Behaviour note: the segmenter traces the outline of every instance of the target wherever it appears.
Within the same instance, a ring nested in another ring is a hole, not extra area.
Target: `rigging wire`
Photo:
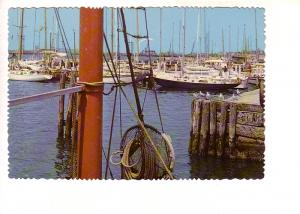
[[[116,108],[116,104],[118,92],[118,90],[115,91],[115,92],[113,108],[111,123],[110,130],[109,141],[107,154],[109,158],[110,157],[110,153],[111,149],[112,139],[114,124],[115,112]],[[105,179],[107,179],[107,175],[109,166],[109,161],[110,160],[106,159],[106,164],[105,175]]]
[[[144,122],[141,120],[140,115],[135,112],[135,109],[130,101],[127,96],[123,88],[122,89],[122,85],[120,85],[120,90],[122,93],[130,108],[137,120],[141,128],[144,132],[146,136],[154,150],[160,162],[161,162],[167,173],[170,177],[172,180],[174,177],[171,171],[170,170],[167,166],[162,157],[151,138],[144,125]],[[107,40],[105,33],[104,34],[104,38],[105,42],[108,52],[110,58],[112,62],[113,71],[112,71],[108,61],[105,55],[104,54],[104,59],[107,65],[112,77],[116,85],[118,80],[118,83],[120,83],[120,80],[116,74],[116,68],[114,63],[113,60]],[[121,13],[122,17],[123,26],[124,28],[125,20],[124,15],[122,9],[119,9]],[[133,83],[134,85],[134,80]]]
[[[148,22],[147,19],[147,14],[145,9],[144,8],[145,21],[146,33],[147,39],[148,53],[150,69],[150,81],[153,81],[153,72],[151,59],[150,50],[150,45],[149,34],[147,22]],[[154,91],[156,103],[157,108],[159,117],[162,130],[163,134],[164,133],[164,129],[163,125],[162,118],[159,105],[157,93],[156,89],[154,86]]]

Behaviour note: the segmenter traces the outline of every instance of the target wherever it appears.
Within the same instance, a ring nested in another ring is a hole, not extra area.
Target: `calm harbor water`
[[[50,99],[31,103],[11,108],[9,111],[9,176],[15,178],[59,178],[64,177],[64,153],[57,142],[57,122],[58,98]],[[193,98],[193,93],[189,92],[169,91],[158,91],[158,97],[163,119],[164,129],[172,138],[176,158],[174,174],[178,178],[196,178],[207,179],[211,178],[215,179],[222,178],[263,178],[263,163],[255,161],[220,159],[209,157],[205,159],[188,155],[188,146],[190,131],[191,102]],[[58,83],[42,83],[9,81],[9,98],[12,99],[25,96],[57,89],[59,87]],[[123,134],[130,126],[137,124],[124,98],[122,97],[121,102],[122,108],[121,112],[122,126],[120,131],[120,124],[119,97],[118,99],[112,147],[112,151],[118,150],[120,144],[121,130]],[[160,125],[153,91],[148,91],[144,107],[145,121],[146,123],[155,127],[160,130]],[[114,93],[108,96],[104,96],[103,146],[106,152],[109,138],[110,123],[114,98]],[[120,167],[111,165],[111,168],[114,178],[120,178]],[[134,103],[133,95],[131,86],[126,86],[125,90],[132,103]],[[139,90],[141,102],[143,102],[145,90],[141,89]],[[103,175],[105,170],[105,161],[103,161]],[[109,87],[104,88],[108,91]]]

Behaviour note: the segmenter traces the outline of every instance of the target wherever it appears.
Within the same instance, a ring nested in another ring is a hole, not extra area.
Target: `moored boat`
[[[26,69],[22,70],[17,70],[10,71],[9,75],[8,76],[9,80],[18,81],[22,81],[37,82],[41,82],[48,81],[52,79],[52,75],[45,74],[41,74],[37,72],[31,70],[27,70]]]

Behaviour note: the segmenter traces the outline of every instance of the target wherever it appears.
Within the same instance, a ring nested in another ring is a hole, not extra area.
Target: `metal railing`
[[[38,101],[64,95],[83,91],[84,90],[84,86],[75,86],[69,88],[52,91],[44,93],[36,94],[37,95],[26,96],[21,98],[13,99],[8,101],[8,107],[13,107],[18,105],[25,104],[31,102]]]

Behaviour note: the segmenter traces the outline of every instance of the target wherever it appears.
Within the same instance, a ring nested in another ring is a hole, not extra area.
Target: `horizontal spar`
[[[8,107],[11,107],[19,105],[24,104],[31,102],[38,101],[51,98],[54,97],[63,95],[68,94],[79,92],[84,90],[84,86],[77,86],[68,88],[65,89],[57,90],[49,92],[24,97],[11,100],[7,103],[9,104]]]

